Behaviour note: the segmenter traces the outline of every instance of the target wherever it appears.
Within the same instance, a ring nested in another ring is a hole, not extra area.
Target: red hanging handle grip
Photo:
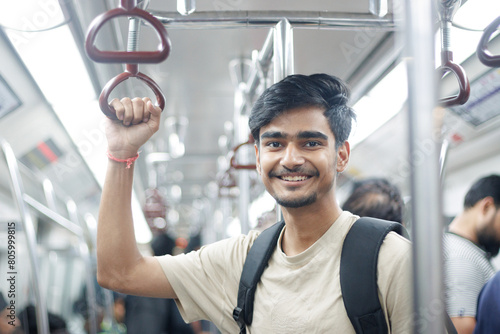
[[[241,165],[236,162],[236,154],[239,149],[243,146],[253,144],[254,142],[252,135],[250,135],[248,141],[247,141],[236,146],[232,151],[233,153],[230,160],[230,166],[235,169],[246,169],[253,170],[257,169],[255,164]]]
[[[91,59],[97,62],[108,63],[132,63],[136,64],[141,63],[160,63],[168,57],[171,47],[171,43],[166,29],[161,22],[148,12],[134,6],[135,1],[130,1],[122,0],[121,7],[116,8],[108,11],[95,18],[91,24],[87,34],[85,45],[86,52]],[[157,51],[101,51],[96,47],[95,42],[98,32],[106,22],[119,16],[136,17],[140,18],[150,23],[156,31],[160,39],[160,43]]]
[[[439,100],[439,104],[443,106],[448,106],[461,105],[467,102],[469,98],[470,94],[470,84],[468,78],[464,69],[459,65],[453,62],[453,57],[451,51],[442,51],[441,55],[442,59],[442,65],[438,69],[442,77],[448,72],[453,73],[457,79],[459,86],[459,91],[457,95],[452,96],[443,98]]]
[[[108,118],[112,119],[117,120],[116,112],[113,107],[109,105],[108,100],[110,94],[117,85],[126,80],[133,77],[145,82],[154,92],[157,100],[158,105],[162,111],[165,106],[165,97],[158,85],[151,78],[144,74],[138,71],[137,65],[133,65],[127,64],[127,68],[126,71],[118,75],[112,79],[106,84],[101,93],[99,99],[99,104],[102,111]]]
[[[500,55],[492,55],[490,51],[487,49],[487,45],[490,39],[490,38],[500,25],[500,17],[496,19],[486,27],[481,38],[477,48],[477,55],[480,61],[485,65],[491,67],[500,67]]]

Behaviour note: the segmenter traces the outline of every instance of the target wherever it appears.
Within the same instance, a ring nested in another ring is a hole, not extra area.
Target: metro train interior
[[[399,188],[406,203],[404,221],[410,233],[417,224],[412,213],[415,184],[411,182],[412,171],[424,168],[421,162],[429,158],[435,161],[442,221],[433,224],[445,224],[461,211],[465,192],[478,177],[500,172],[500,58],[499,16],[500,2],[493,0],[457,0],[452,8],[444,8],[445,1],[421,1],[434,4],[432,40],[425,40],[434,56],[435,90],[416,92],[406,66],[418,52],[408,53],[410,43],[423,37],[406,23],[412,13],[406,0],[307,1],[179,0],[87,0],[28,0],[0,2],[0,266],[2,275],[0,290],[8,303],[14,304],[17,316],[29,305],[35,305],[39,333],[49,333],[41,321],[50,313],[63,318],[70,333],[98,333],[96,325],[86,326],[86,318],[106,325],[110,332],[119,325],[112,304],[117,295],[96,286],[96,234],[100,197],[108,158],[101,99],[105,104],[114,97],[147,96],[163,106],[161,128],[143,148],[135,165],[133,206],[136,240],[142,252],[151,253],[151,242],[156,235],[167,234],[175,243],[174,253],[186,252],[209,243],[265,226],[279,217],[274,200],[268,195],[255,170],[255,153],[248,129],[248,115],[255,100],[264,89],[289,74],[329,73],[345,80],[351,88],[351,104],[358,116],[349,140],[352,151],[348,169],[337,177],[337,192],[341,203],[357,180],[373,177],[384,177]],[[412,124],[410,97],[435,99],[435,110],[417,110],[433,117],[433,137],[409,146]],[[95,19],[116,8],[136,8],[151,14],[155,24],[126,13],[96,25]],[[131,69],[127,60],[151,81],[136,77],[106,86],[114,77]],[[143,63],[125,56],[143,51]],[[484,51],[493,60],[486,65],[477,54]],[[500,271],[500,258],[492,260]],[[168,39],[156,24],[166,29]],[[99,51],[89,57],[89,48]]]

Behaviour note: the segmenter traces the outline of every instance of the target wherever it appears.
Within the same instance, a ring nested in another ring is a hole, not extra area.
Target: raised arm
[[[109,159],[107,171],[100,204],[97,235],[97,280],[101,286],[112,290],[128,294],[156,297],[171,298],[176,297],[158,262],[152,257],[145,257],[141,255],[137,247],[134,231],[131,204],[131,199],[133,180],[133,163],[128,169],[126,164]],[[149,98],[133,99],[125,98],[121,100],[114,99],[111,104],[116,111],[119,120],[114,121],[107,118],[106,131],[109,155],[118,159],[128,159],[136,156],[140,148],[159,128],[161,111],[158,107],[154,107]]]

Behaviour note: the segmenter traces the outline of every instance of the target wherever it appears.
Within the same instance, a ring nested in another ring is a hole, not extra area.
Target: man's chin
[[[299,208],[308,206],[312,204],[316,201],[317,197],[316,193],[309,196],[307,197],[294,198],[290,199],[275,197],[276,202],[281,206],[287,208]]]

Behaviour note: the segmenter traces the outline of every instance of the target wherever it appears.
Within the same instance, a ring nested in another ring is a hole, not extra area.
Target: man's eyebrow
[[[261,134],[261,139],[274,138],[274,139],[283,138],[287,137],[287,136],[284,132],[276,131],[268,131]]]
[[[297,138],[302,139],[307,139],[314,138],[326,140],[328,139],[328,136],[321,132],[317,131],[301,131],[297,136]]]

